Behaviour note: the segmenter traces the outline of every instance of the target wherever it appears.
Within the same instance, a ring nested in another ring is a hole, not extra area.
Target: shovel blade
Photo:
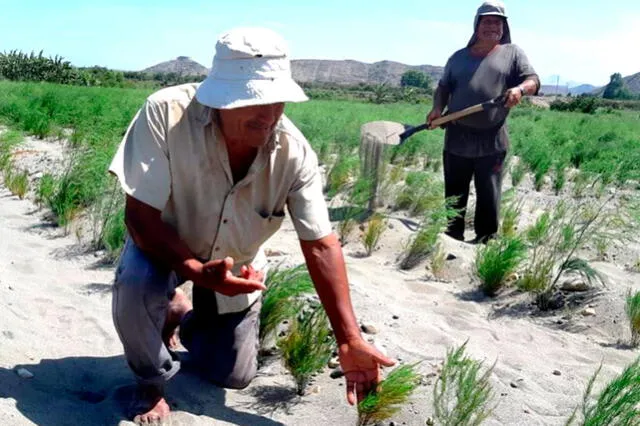
[[[361,127],[361,140],[367,139],[371,142],[387,145],[395,146],[401,143],[400,135],[406,130],[406,126],[397,122],[385,121],[376,121],[363,124]]]

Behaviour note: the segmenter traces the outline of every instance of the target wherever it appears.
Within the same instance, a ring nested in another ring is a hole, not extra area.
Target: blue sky
[[[181,55],[189,56],[206,66],[210,65],[216,38],[221,32],[236,26],[265,26],[280,32],[289,42],[294,59],[351,59],[370,62],[386,59],[414,65],[423,64],[444,65],[449,55],[465,44],[471,34],[473,16],[480,1],[463,0],[442,2],[407,0],[379,1],[345,0],[301,1],[211,0],[207,1],[185,0],[105,0],[92,4],[85,0],[0,0],[0,50],[44,51],[48,55],[59,54],[79,66],[100,65],[118,69],[138,70]],[[514,41],[525,50],[543,80],[555,82],[555,74],[565,81],[605,84],[612,72],[620,72],[624,75],[640,72],[640,0],[506,0]]]

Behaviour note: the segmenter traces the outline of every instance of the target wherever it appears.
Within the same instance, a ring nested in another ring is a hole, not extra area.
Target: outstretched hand
[[[362,338],[358,338],[339,345],[339,358],[342,369],[344,372],[346,381],[347,399],[350,405],[354,405],[359,402],[370,392],[376,389],[381,379],[380,370],[380,366],[384,366],[388,367],[393,366],[395,362],[384,355],[374,347],[366,342]]]
[[[233,275],[232,270],[234,263],[233,258],[229,257],[222,259],[217,259],[206,262],[202,266],[202,279],[198,284],[202,285],[226,296],[233,296],[241,294],[251,293],[257,290],[265,290],[266,288],[263,283],[264,275],[263,271],[257,271],[251,266],[242,266],[240,272],[240,276]]]

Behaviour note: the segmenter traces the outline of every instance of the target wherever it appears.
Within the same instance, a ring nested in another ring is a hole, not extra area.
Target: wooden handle
[[[438,127],[451,121],[453,121],[467,116],[481,111],[485,108],[483,104],[478,104],[473,106],[472,106],[456,112],[448,114],[432,121],[431,124],[434,127]]]

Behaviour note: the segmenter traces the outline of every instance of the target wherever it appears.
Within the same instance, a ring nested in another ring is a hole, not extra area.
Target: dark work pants
[[[447,234],[453,238],[464,241],[465,216],[472,176],[473,177],[477,195],[474,227],[476,234],[476,240],[483,241],[493,237],[498,231],[502,176],[503,165],[506,153],[504,152],[477,158],[467,158],[451,154],[445,151],[443,157],[445,188],[445,197],[457,197],[457,200],[451,206],[460,212],[449,223]]]
[[[131,239],[127,239],[117,268],[113,291],[113,318],[116,330],[123,344],[126,358],[139,384],[161,386],[180,370],[180,359],[164,345],[162,333],[169,303],[176,286],[182,283],[174,272],[160,269],[135,245]],[[199,372],[207,379],[222,387],[238,389],[246,387],[256,374],[257,368],[259,317],[261,302],[257,302],[243,312],[224,314],[218,314],[214,293],[196,286],[193,291],[194,309],[187,314],[180,325],[180,339],[191,355]]]

